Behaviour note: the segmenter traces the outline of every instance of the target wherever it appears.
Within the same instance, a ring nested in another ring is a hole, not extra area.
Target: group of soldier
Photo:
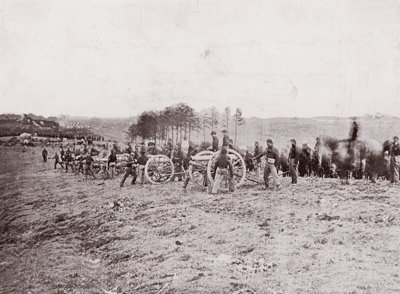
[[[50,158],[54,160],[54,169],[57,169],[59,167],[67,172],[70,170],[77,174],[81,173],[87,176],[89,175],[96,179],[96,177],[93,171],[92,165],[94,161],[93,157],[96,153],[94,148],[89,151],[85,146],[82,150],[78,150],[72,151],[68,147],[65,151],[62,146],[59,153],[55,152],[53,157]],[[48,152],[45,147],[42,151],[42,157],[44,162],[46,163],[48,158]]]
[[[312,172],[311,163],[312,154],[317,154],[321,144],[320,138],[316,138],[314,151],[306,144],[299,148],[295,139],[290,140],[290,148],[287,154],[280,153],[269,137],[266,141],[267,146],[264,151],[257,140],[254,145],[254,151],[252,155],[248,150],[244,156],[246,169],[251,171],[260,166],[261,159],[265,157],[265,163],[263,176],[265,189],[271,188],[280,189],[278,170],[281,174],[290,176],[292,185],[296,185],[298,180],[298,174],[310,176]],[[135,147],[135,151],[129,146],[128,159],[124,161],[125,172],[119,185],[123,186],[128,177],[132,177],[131,184],[135,184],[138,178],[140,184],[144,183],[144,171],[149,155],[163,154],[170,158],[174,166],[175,171],[172,180],[184,181],[183,188],[187,187],[190,178],[187,173],[192,156],[196,155],[201,149],[190,144],[187,152],[183,152],[180,142],[174,145],[171,138],[163,149],[157,149],[155,142],[149,142],[147,147],[143,145]],[[233,142],[229,137],[227,131],[223,129],[221,147],[216,132],[211,132],[212,142],[207,149],[214,152],[221,151],[216,161],[212,173],[214,181],[211,192],[215,194],[219,190],[222,180],[227,178],[230,184],[229,189],[234,190],[234,174],[233,167],[228,155],[228,149],[234,149]],[[69,168],[76,173],[81,173],[96,178],[93,168],[95,152],[93,148],[89,151],[86,147],[77,152],[69,149],[65,150],[61,147],[59,155],[56,151],[53,158],[55,170],[59,166],[68,172]],[[395,136],[389,150],[390,160],[390,179],[392,183],[399,183],[400,151],[399,138]],[[117,160],[116,150],[112,149],[107,161],[107,170],[115,171]],[[357,140],[359,126],[353,122],[350,133],[349,146]],[[48,151],[44,148],[42,152],[43,161],[47,163]],[[302,166],[301,162],[306,162],[306,165]],[[304,156],[308,160],[301,160]]]

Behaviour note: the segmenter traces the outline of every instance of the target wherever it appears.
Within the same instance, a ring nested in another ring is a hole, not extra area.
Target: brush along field
[[[83,177],[53,169],[53,159],[46,164],[41,161],[41,149],[30,148],[24,153],[21,148],[0,147],[0,202],[0,293],[258,293],[400,293],[400,189],[385,182],[373,184],[363,181],[352,181],[350,185],[341,185],[337,179],[300,178],[298,186],[291,186],[288,178],[282,180],[282,189],[276,192],[262,191],[260,185],[247,185],[230,194],[209,195],[191,185],[184,191],[179,182],[155,186],[150,184],[131,186],[128,179],[123,188],[119,188],[119,178],[112,180],[87,180]],[[49,154],[55,154],[51,148]]]

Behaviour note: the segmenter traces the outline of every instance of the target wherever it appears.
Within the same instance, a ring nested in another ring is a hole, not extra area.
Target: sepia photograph
[[[351,294],[400,293],[400,0],[14,0],[0,0],[0,294],[197,294],[342,293]]]

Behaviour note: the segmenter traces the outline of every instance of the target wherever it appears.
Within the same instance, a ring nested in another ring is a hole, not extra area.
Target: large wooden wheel
[[[164,155],[156,155],[154,156],[150,156],[145,166],[145,175],[148,181],[153,184],[160,184],[169,182],[172,178],[174,174],[174,165],[171,159]]]
[[[235,183],[235,188],[237,188],[241,186],[244,182],[246,177],[246,169],[245,162],[243,158],[236,150],[232,149],[228,149],[228,156],[230,157],[233,167],[233,179]],[[220,150],[219,152],[214,153],[212,157],[209,161],[207,167],[207,173],[208,179],[210,183],[213,183],[214,181],[212,177],[212,171],[214,170],[215,164],[217,158],[220,154]],[[222,183],[222,188],[228,188],[229,184],[228,180],[227,180]]]
[[[202,187],[206,187],[207,185],[207,166],[209,161],[215,153],[213,151],[205,150],[200,152],[193,156],[191,161],[190,162],[189,171],[189,175],[192,182],[196,185]]]

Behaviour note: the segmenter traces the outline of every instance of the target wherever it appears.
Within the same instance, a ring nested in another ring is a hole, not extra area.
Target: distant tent
[[[20,134],[20,137],[23,138],[31,138],[32,136],[32,134],[28,133],[24,133]]]

